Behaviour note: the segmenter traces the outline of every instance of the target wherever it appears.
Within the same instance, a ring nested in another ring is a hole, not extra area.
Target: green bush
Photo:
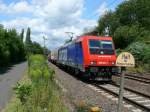
[[[44,56],[42,55],[31,55],[29,59],[29,64],[30,62],[29,69],[29,75],[34,82],[40,81],[41,79],[46,81],[47,80],[52,79],[54,73],[53,70],[50,70],[46,62],[46,60]]]
[[[127,50],[133,54],[136,60],[137,61],[141,61],[143,57],[143,53],[145,46],[145,44],[140,42],[134,42],[136,43],[132,43],[132,44],[128,46]]]
[[[40,55],[31,55],[29,59],[30,59],[30,61],[34,62],[32,63],[36,62],[40,62],[40,63],[45,61],[45,57],[44,56],[39,54]]]
[[[30,111],[35,112],[39,111],[38,112],[44,111],[51,112],[66,112],[67,110],[63,105],[60,99],[60,92],[58,88],[59,88],[56,84],[53,79],[53,76],[55,72],[49,68],[45,58],[43,55],[31,55],[29,58],[30,63],[29,66],[29,76],[31,79],[31,80],[33,87],[31,95],[28,97],[28,101],[25,106],[24,109],[25,112]],[[32,107],[31,105],[32,103]]]
[[[143,56],[142,61],[145,63],[150,64],[150,45],[149,45],[145,46],[145,47],[142,53],[144,54],[142,54]]]
[[[16,91],[17,98],[19,98],[22,104],[25,104],[26,103],[29,96],[30,94],[31,96],[31,90],[32,88],[30,84],[23,84],[17,83],[16,87],[14,87],[15,93]]]
[[[35,69],[31,69],[30,71],[30,75],[31,79],[35,81],[35,80],[39,80],[41,75],[42,75],[42,71],[39,69],[33,70]]]
[[[149,71],[150,65],[150,45],[148,45],[142,42],[134,42],[136,43],[132,43],[132,44],[128,46],[127,50],[133,54],[135,58],[136,64],[139,70],[140,68],[140,71],[145,71],[143,70]]]

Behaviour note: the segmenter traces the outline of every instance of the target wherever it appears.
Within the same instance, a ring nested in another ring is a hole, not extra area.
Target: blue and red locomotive
[[[115,71],[116,65],[115,67],[116,59],[116,55],[115,48],[113,42],[112,37],[108,37],[92,36],[82,36],[78,37],[71,42],[51,52],[51,61],[58,64],[60,66],[62,66],[74,71],[75,74],[78,74],[89,79],[96,79],[104,81],[108,81],[112,79],[111,78],[112,75]]]

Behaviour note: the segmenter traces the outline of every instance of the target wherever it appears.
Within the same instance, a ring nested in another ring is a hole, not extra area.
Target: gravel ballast
[[[126,87],[133,90],[138,91],[145,94],[150,96],[150,84],[148,84],[141,82],[130,79],[125,79],[125,87]],[[113,76],[113,78],[112,78],[115,83],[119,84],[120,82],[120,77]]]
[[[70,110],[70,112],[76,112],[75,105],[76,104],[79,102],[83,101],[87,103],[88,105],[101,107],[102,108],[102,112],[116,112],[117,110],[117,104],[116,102],[109,99],[97,92],[90,88],[87,83],[83,82],[75,77],[63,71],[56,66],[50,63],[49,62],[49,66],[53,69],[55,70],[56,76],[56,81],[57,79],[59,83],[63,89],[65,101],[66,104]],[[131,112],[125,108],[124,107],[124,112]]]

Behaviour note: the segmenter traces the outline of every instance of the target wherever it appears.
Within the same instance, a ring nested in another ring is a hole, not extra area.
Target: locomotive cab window
[[[113,41],[101,41],[101,45],[103,46],[100,46],[104,49],[113,49],[112,42]]]
[[[89,46],[90,54],[104,54],[113,55],[114,53],[113,45],[112,41],[108,40],[89,40]]]
[[[89,40],[89,44],[90,48],[98,48],[98,50],[101,46],[101,44],[99,40]]]

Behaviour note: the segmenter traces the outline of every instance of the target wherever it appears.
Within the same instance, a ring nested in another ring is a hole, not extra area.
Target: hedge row
[[[23,42],[20,37],[20,36],[15,29],[4,29],[2,25],[0,25],[0,67],[5,67],[9,65],[10,63],[14,63],[24,60],[26,55],[25,48]]]

